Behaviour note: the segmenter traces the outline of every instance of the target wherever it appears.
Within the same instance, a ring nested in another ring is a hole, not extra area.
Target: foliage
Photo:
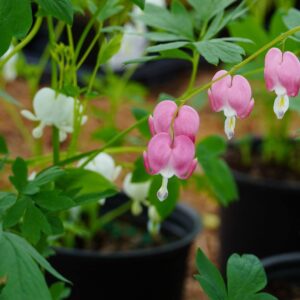
[[[205,292],[211,300],[235,300],[239,299],[250,300],[250,299],[273,300],[278,299],[271,295],[260,291],[266,287],[267,281],[265,272],[261,263],[258,258],[253,255],[246,254],[241,256],[237,254],[233,254],[228,260],[227,265],[227,286],[225,283],[219,271],[208,259],[203,252],[199,249],[197,253],[196,262],[199,274],[195,275],[195,277]]]

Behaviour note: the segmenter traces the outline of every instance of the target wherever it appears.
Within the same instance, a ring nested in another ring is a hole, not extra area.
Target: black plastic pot
[[[299,299],[300,291],[300,252],[294,252],[268,257],[262,260],[263,265],[267,274],[268,280],[268,291],[281,300],[292,300]],[[297,295],[292,295],[293,291],[297,293]]]
[[[190,247],[194,239],[199,232],[200,228],[200,218],[193,210],[183,205],[178,205],[171,216],[162,224],[162,231],[166,234],[179,237],[176,241],[153,248],[130,251],[119,253],[106,253],[87,251],[72,249],[57,249],[56,255],[50,258],[50,263],[60,272],[73,283],[72,292],[70,299],[74,300],[93,299],[115,300],[119,299],[142,300],[178,300],[182,299],[183,289],[187,266],[187,260]],[[146,227],[145,215],[138,218],[139,223]]]
[[[300,184],[294,180],[294,182],[255,178],[249,174],[233,171],[237,184],[239,192],[239,201],[231,204],[226,208],[221,208],[221,225],[220,233],[221,247],[220,260],[223,271],[225,269],[226,262],[231,253],[252,253],[262,258],[277,254],[288,252],[300,251],[300,220],[299,216],[300,206]]]

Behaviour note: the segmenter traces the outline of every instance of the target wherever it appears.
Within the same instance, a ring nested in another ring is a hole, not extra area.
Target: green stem
[[[78,64],[77,63],[76,69],[78,70],[82,65],[89,55],[97,42],[99,39],[101,35],[101,29],[100,29],[97,34],[93,39],[88,48],[85,52]],[[102,28],[102,27],[103,26],[99,27]],[[101,24],[102,26],[102,23]]]
[[[74,45],[73,35],[72,32],[71,27],[69,24],[67,27],[68,40],[70,48],[71,54],[72,60],[71,58],[72,63],[72,67],[73,81],[74,86],[77,86],[77,76],[76,61]]]
[[[58,164],[60,159],[60,147],[59,134],[59,130],[54,125],[52,128],[52,137],[53,155],[53,164]]]
[[[194,88],[192,87],[194,87],[197,74],[200,57],[200,54],[195,52],[193,57],[192,66],[192,73],[188,87],[187,92],[188,92]]]
[[[61,163],[57,164],[60,165],[67,165],[84,158],[89,157],[81,167],[83,167],[91,161],[95,156],[109,147],[121,139],[134,129],[140,125],[147,121],[149,116],[147,115],[123,131],[118,134],[104,145],[98,149],[93,150],[76,155],[59,162]]]
[[[18,44],[17,44],[11,52],[4,58],[0,61],[0,68],[2,68],[10,59],[12,57],[27,45],[34,37],[38,31],[42,23],[43,18],[42,17],[38,17],[32,29],[28,35]]]
[[[91,228],[92,233],[95,233],[105,225],[109,223],[122,215],[128,211],[131,207],[131,201],[129,201],[121,205],[115,209],[109,212],[102,216],[101,217],[94,225],[92,229]]]
[[[253,54],[240,63],[231,68],[228,72],[214,80],[207,83],[197,88],[192,89],[192,90],[185,95],[184,95],[176,101],[180,102],[180,105],[184,105],[188,99],[189,100],[192,97],[211,87],[211,85],[227,76],[227,75],[231,75],[241,68],[242,67],[247,64],[253,60],[262,53],[283,40],[297,32],[300,31],[300,26],[298,26],[294,28],[289,30],[284,33],[283,33],[262,47]]]
[[[47,19],[48,29],[50,41],[50,52],[52,47],[53,49],[56,42],[55,33],[53,25],[53,21],[51,17],[48,17]],[[51,85],[53,89],[57,88],[57,66],[53,58],[51,60]]]
[[[75,50],[75,58],[76,62],[79,55],[82,48],[84,42],[93,25],[96,21],[99,15],[102,10],[103,6],[106,2],[107,1],[102,1],[102,5],[101,3],[97,10],[88,23],[80,37]]]
[[[50,51],[51,46],[49,43],[44,50],[44,51],[39,61],[38,66],[38,73],[35,79],[34,88],[35,91],[40,83],[41,77],[47,65],[48,59],[49,61]],[[55,29],[55,34],[54,32],[55,38],[55,43],[59,39],[63,31],[65,25],[63,22],[59,22]]]

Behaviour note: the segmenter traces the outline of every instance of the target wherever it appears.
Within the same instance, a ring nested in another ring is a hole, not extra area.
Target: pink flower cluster
[[[146,152],[144,152],[144,161],[147,172],[152,175],[160,174],[163,178],[161,187],[157,193],[158,199],[162,201],[168,197],[168,179],[175,175],[181,179],[185,179],[191,176],[197,165],[197,159],[195,159],[195,137],[200,125],[200,119],[198,114],[192,107],[185,105],[179,108],[173,101],[167,100],[159,103],[156,107],[153,114],[149,119],[149,124],[150,130],[153,136],[150,141]]]
[[[182,179],[188,178],[196,168],[197,162],[194,158],[195,154],[195,137],[200,125],[200,120],[198,114],[192,107],[184,105],[178,108],[175,102],[167,100],[162,102],[157,105],[152,116],[149,119],[149,126],[153,137],[149,142],[147,151],[143,153],[145,166],[149,174],[161,174],[163,178],[162,185],[157,194],[158,198],[162,201],[166,199],[168,195],[168,188],[167,190],[168,179],[175,175]],[[216,73],[213,78],[213,83],[208,91],[209,98],[212,110],[216,112],[223,111],[226,118],[224,129],[229,140],[233,137],[236,122],[236,118],[244,119],[249,116],[253,109],[254,105],[254,101],[250,84],[246,78],[240,75],[231,76],[227,71],[221,70]],[[289,107],[289,97],[294,97],[298,95],[300,87],[300,62],[296,55],[288,51],[283,53],[278,48],[272,48],[268,52],[265,58],[265,67],[264,72],[267,89],[273,91],[277,94],[274,104],[274,112],[280,120]]]

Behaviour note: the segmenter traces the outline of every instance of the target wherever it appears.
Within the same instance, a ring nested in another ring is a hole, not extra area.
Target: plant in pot
[[[299,144],[296,138],[297,134],[293,127],[294,113],[288,110],[282,120],[275,121],[272,107],[274,102],[274,94],[269,92],[264,86],[263,79],[264,69],[266,80],[270,80],[267,67],[261,69],[263,58],[258,58],[243,69],[242,74],[247,74],[253,83],[255,99],[262,99],[258,103],[260,110],[256,112],[258,119],[263,121],[257,123],[256,128],[260,127],[264,128],[260,136],[247,136],[231,143],[226,158],[234,172],[239,192],[239,200],[221,211],[222,226],[220,235],[221,241],[221,263],[224,269],[226,261],[232,252],[253,253],[261,258],[275,254],[299,250],[299,220],[297,213],[299,206],[298,200],[300,191],[298,182],[299,174]],[[254,53],[257,49],[285,30],[286,26],[292,28],[300,19],[300,12],[294,9],[287,11],[280,9],[275,12],[270,21],[269,31],[264,30],[264,21],[262,25],[251,15],[241,21],[229,25],[229,30],[233,36],[239,36],[243,32],[243,36],[247,38],[253,37],[253,32],[247,29],[255,27],[255,34],[260,37],[256,41],[256,45],[245,45],[245,49],[248,54]],[[283,49],[298,53],[299,43],[296,37],[284,41],[282,45]],[[299,110],[299,96],[295,99],[291,98],[290,103],[291,110]],[[270,82],[267,81],[267,86],[270,91]],[[289,95],[290,96],[297,96],[297,92]],[[264,118],[260,118],[263,111]]]
[[[236,188],[228,166],[219,156],[225,152],[226,144],[222,138],[210,137],[195,145],[200,122],[198,113],[186,103],[188,99],[220,83],[220,92],[225,81],[231,81],[231,75],[266,50],[300,30],[299,25],[279,36],[242,62],[243,48],[233,43],[239,39],[221,39],[213,38],[231,21],[247,11],[243,3],[228,11],[231,1],[225,1],[221,6],[217,3],[190,1],[190,11],[179,1],[173,1],[170,10],[149,4],[145,6],[144,13],[137,19],[149,25],[164,30],[155,35],[160,44],[147,50],[151,53],[157,51],[158,55],[141,58],[141,61],[164,58],[170,56],[190,61],[193,67],[190,80],[185,92],[174,100],[163,100],[157,104],[151,117],[145,110],[133,111],[137,121],[125,129],[119,130],[106,142],[93,150],[83,151],[84,146],[83,139],[86,135],[80,134],[88,120],[90,104],[97,95],[93,92],[98,69],[110,60],[120,47],[120,28],[111,27],[105,1],[95,9],[93,21],[98,25],[100,44],[97,62],[86,86],[79,86],[78,72],[93,46],[83,49],[83,43],[74,43],[72,28],[73,7],[70,1],[64,0],[55,5],[51,2],[38,0],[39,10],[32,27],[32,16],[31,3],[27,1],[6,3],[0,1],[0,12],[3,16],[0,28],[4,38],[0,45],[0,54],[4,54],[10,46],[12,38],[16,40],[15,48],[1,58],[0,69],[28,44],[38,31],[42,23],[46,19],[49,32],[49,47],[51,70],[51,83],[34,93],[32,110],[21,109],[22,116],[37,124],[31,133],[35,139],[44,138],[51,146],[51,153],[44,153],[39,141],[33,149],[36,154],[25,158],[10,155],[3,137],[0,142],[4,170],[11,173],[8,184],[1,194],[1,218],[0,245],[2,256],[0,261],[1,299],[61,299],[69,296],[62,283],[55,283],[48,290],[43,271],[47,271],[59,280],[73,283],[71,299],[93,298],[98,294],[107,299],[129,296],[133,299],[155,299],[158,292],[163,299],[180,299],[189,247],[199,229],[199,217],[188,208],[176,205],[180,194],[181,180],[192,176],[199,161],[204,171],[206,182],[222,203],[226,204],[236,198]],[[251,94],[251,88],[245,77],[236,74],[235,91],[240,97],[231,103],[230,111],[223,100],[213,95],[214,101],[222,103],[216,110],[225,110],[225,131],[230,138],[233,134],[236,116],[245,117],[251,112],[254,103]],[[195,87],[195,80],[201,54],[211,63],[216,64],[220,61],[237,63],[230,71],[218,73],[214,79],[201,87]],[[124,168],[132,173],[126,176],[123,189],[127,196],[122,195],[113,181],[119,176],[121,160]],[[63,21],[68,40],[65,44],[57,40],[57,25],[52,19]],[[110,155],[133,154],[137,155],[124,158],[116,163]],[[18,126],[27,138],[26,129],[13,110],[12,114],[18,122]],[[135,135],[129,140],[129,134],[135,129],[139,129],[141,134]],[[69,280],[53,269],[45,257]],[[6,93],[2,93],[7,101],[16,102]],[[48,129],[52,131],[50,144],[47,139]],[[133,1],[143,8],[144,1]],[[28,167],[39,173],[30,175]],[[113,241],[114,252],[108,251]],[[154,287],[148,282],[153,282],[153,278],[157,279]],[[132,218],[128,211],[139,217]],[[116,282],[117,273],[121,279]],[[84,36],[89,31],[87,26]],[[36,68],[42,68],[44,63]]]

